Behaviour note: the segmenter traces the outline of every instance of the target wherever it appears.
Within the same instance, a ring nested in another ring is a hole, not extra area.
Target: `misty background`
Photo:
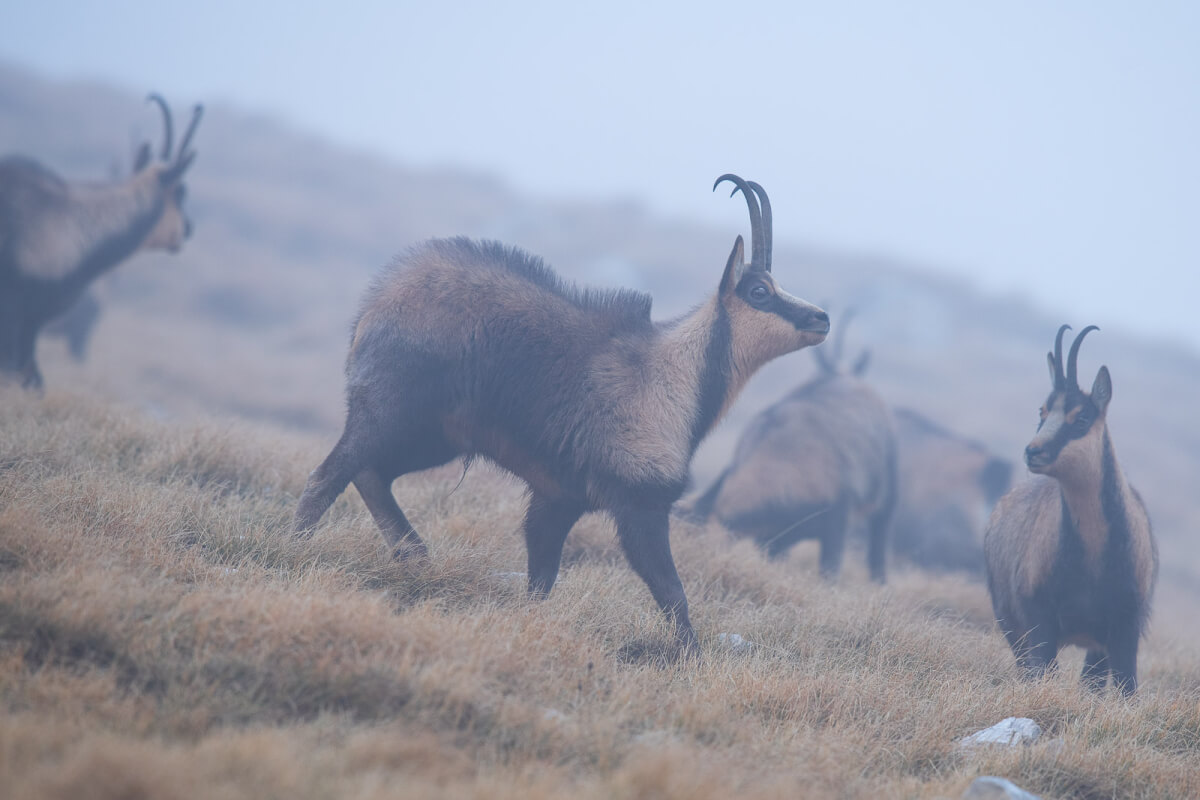
[[[222,102],[282,120],[340,145],[418,168],[459,167],[492,175],[519,191],[549,198],[623,201],[665,218],[704,221],[730,237],[741,230],[742,215],[708,191],[714,176],[730,170],[764,183],[776,207],[776,241],[908,261],[992,291],[1026,297],[1078,329],[1089,323],[1200,346],[1200,316],[1192,311],[1200,255],[1200,5],[1187,2],[899,3],[867,0],[846,3],[770,2],[753,4],[612,2],[594,7],[524,0],[502,3],[293,2],[173,4],[135,0],[108,3],[46,0],[9,5],[0,28],[0,58],[53,78],[103,81],[140,93],[158,89],[177,103]]]

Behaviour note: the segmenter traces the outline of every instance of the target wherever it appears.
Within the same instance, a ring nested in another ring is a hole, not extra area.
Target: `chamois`
[[[1111,674],[1115,686],[1126,696],[1137,690],[1137,650],[1148,619],[1158,565],[1157,549],[1147,512],[1139,494],[1127,482],[1118,463],[1106,422],[1106,412],[1113,393],[1108,367],[1100,367],[1089,395],[1081,391],[1077,379],[1077,359],[1081,341],[1096,326],[1085,327],[1071,344],[1065,370],[1061,351],[1065,324],[1057,332],[1054,352],[1048,355],[1052,389],[1041,410],[1037,432],[1025,451],[1025,461],[1034,476],[1009,492],[996,505],[985,532],[984,545],[988,585],[994,613],[1026,678],[1038,678],[1054,665],[1061,646],[1073,644],[1087,649],[1080,682],[1091,690],[1102,690]]]
[[[183,210],[185,190],[182,178],[197,154],[188,148],[203,111],[198,104],[178,150],[172,157],[173,131],[170,109],[160,96],[152,93],[148,99],[161,107],[164,123],[164,141],[159,160],[154,162],[148,142],[140,150],[133,175],[125,181],[110,184],[68,183],[33,160],[13,156],[0,160],[0,378],[5,373],[20,380],[24,387],[40,390],[44,383],[35,358],[36,337],[46,323],[69,308],[84,292],[89,283],[140,249],[178,251],[192,230]]]
[[[772,221],[769,199],[761,186],[726,173],[713,186],[729,181],[745,196],[751,220],[752,256],[747,266],[741,236],[736,239],[715,295],[689,313],[670,322],[651,322],[651,297],[634,291],[581,290],[562,280],[538,258],[499,243],[461,238],[429,240],[410,249],[379,276],[367,292],[353,330],[346,364],[348,409],[344,432],[330,454],[312,473],[296,510],[295,531],[309,532],[351,480],[396,556],[426,555],[426,548],[390,493],[394,478],[462,458],[485,457],[526,481],[530,496],[523,527],[527,550],[529,595],[542,598],[553,589],[567,532],[585,511],[602,511],[612,516],[626,558],[674,625],[682,648],[694,652],[697,642],[669,544],[669,509],[684,491],[693,452],[755,370],[777,356],[823,341],[830,327],[827,313],[782,291],[771,272]]]
[[[42,333],[47,336],[60,337],[66,340],[72,358],[81,364],[85,359],[89,343],[95,327],[102,312],[100,301],[92,290],[87,290],[67,310],[55,317],[43,326]]]
[[[840,333],[831,358],[814,348],[819,374],[752,419],[741,435],[730,465],[684,514],[701,523],[712,515],[735,536],[753,539],[771,559],[780,557],[801,539],[820,540],[819,568],[821,576],[832,580],[840,571],[848,528],[867,524],[867,562],[872,579],[881,583],[886,579],[886,536],[896,500],[896,444],[892,421],[883,399],[859,377],[866,364],[865,352],[848,374],[839,370],[842,337]]]
[[[982,577],[984,567],[982,536],[987,517],[997,501],[1010,487],[1012,466],[1010,462],[991,453],[980,443],[948,430],[915,411],[904,408],[893,408],[898,454],[898,502],[891,530],[892,553],[924,568],[943,570],[960,570]]]

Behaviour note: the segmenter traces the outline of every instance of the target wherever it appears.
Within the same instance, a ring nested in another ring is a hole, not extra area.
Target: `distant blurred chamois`
[[[28,388],[41,389],[43,381],[35,359],[36,338],[44,325],[76,303],[92,281],[139,250],[163,249],[175,253],[190,234],[191,225],[183,210],[185,192],[183,177],[197,154],[188,148],[203,111],[197,104],[192,120],[174,157],[172,118],[166,102],[156,93],[148,97],[162,109],[165,133],[159,161],[153,161],[149,143],[140,150],[133,175],[125,181],[112,183],[68,183],[39,164],[22,156],[0,159],[0,377],[9,376]]]
[[[893,408],[893,417],[896,429],[898,458],[898,503],[891,530],[892,553],[920,567],[939,570],[960,570],[982,577],[984,569],[982,535],[987,516],[996,502],[1010,487],[1012,466],[1009,461],[992,455],[982,444],[950,431],[911,409]]]
[[[735,536],[753,539],[771,559],[779,557],[800,540],[817,539],[820,543],[819,569],[822,576],[830,579],[839,574],[848,530],[865,524],[867,536],[867,562],[872,579],[884,583],[888,528],[897,498],[897,450],[892,418],[882,398],[860,378],[868,360],[865,352],[848,373],[838,369],[847,321],[843,321],[830,356],[818,348],[813,350],[819,369],[817,376],[753,418],[742,433],[731,462],[713,484],[684,513],[700,522],[713,516]]]

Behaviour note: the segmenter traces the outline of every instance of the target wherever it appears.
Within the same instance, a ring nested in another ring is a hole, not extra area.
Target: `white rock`
[[[960,741],[960,746],[966,748],[972,748],[984,745],[998,745],[1011,746],[1023,744],[1031,744],[1041,736],[1041,728],[1032,719],[1024,718],[1008,717],[997,724],[966,737]]]
[[[568,719],[567,715],[557,709],[551,708],[545,708],[543,711],[542,716],[544,720],[559,723],[566,722]]]
[[[731,633],[723,632],[718,634],[717,641],[728,650],[735,653],[741,653],[746,652],[753,648],[753,644],[745,639],[740,635],[736,633]]]
[[[1020,788],[1007,779],[993,776],[984,776],[976,779],[962,795],[963,800],[1040,800],[1039,796],[1034,795]]]

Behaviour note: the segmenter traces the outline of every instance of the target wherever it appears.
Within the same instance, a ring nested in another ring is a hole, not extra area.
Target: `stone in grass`
[[[739,634],[723,632],[718,634],[717,639],[718,643],[731,652],[740,654],[747,652],[753,648],[753,644],[745,639]]]
[[[1006,779],[993,776],[985,776],[975,779],[962,796],[962,800],[1040,800],[1039,796],[1027,792]]]
[[[1041,728],[1031,719],[1025,718],[1009,717],[990,727],[966,737],[960,741],[960,747],[969,749],[984,745],[994,745],[1013,746],[1023,744],[1033,744],[1042,734]]]

